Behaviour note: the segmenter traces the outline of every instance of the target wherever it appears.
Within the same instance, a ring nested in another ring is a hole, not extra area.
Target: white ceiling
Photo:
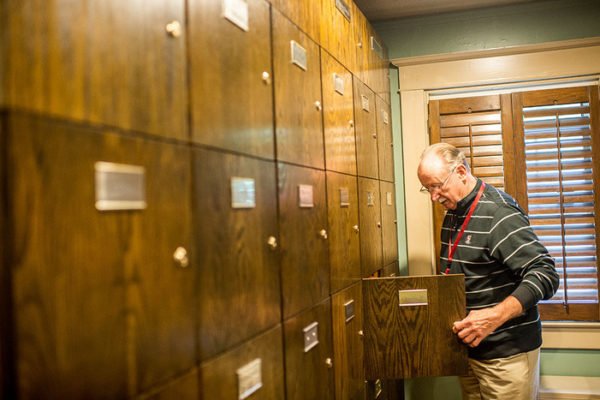
[[[370,22],[413,16],[436,14],[448,12],[459,11],[505,5],[520,3],[532,2],[537,0],[355,0],[355,2]]]

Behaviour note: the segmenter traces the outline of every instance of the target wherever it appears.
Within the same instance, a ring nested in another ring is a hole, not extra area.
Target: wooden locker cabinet
[[[321,85],[320,70],[321,72],[319,46],[276,10],[272,10],[273,38],[274,89],[275,95],[275,118],[277,153],[277,160],[307,166],[324,169],[323,131]]]
[[[325,173],[322,171],[279,163],[278,168],[280,236],[283,316],[285,319],[320,302],[329,295],[330,287],[328,244],[329,234],[327,219],[325,177]],[[310,193],[312,190],[312,207]]]
[[[199,384],[201,394],[200,399],[205,400],[213,399],[236,400],[240,399],[240,376],[243,378],[249,375],[256,376],[252,371],[260,371],[260,382],[262,386],[251,392],[252,383],[258,383],[258,381],[250,380],[249,391],[252,393],[249,398],[259,400],[285,400],[283,349],[282,342],[282,328],[280,324],[272,329],[238,346],[215,358],[201,364]],[[244,371],[249,369],[250,373]]]
[[[206,360],[277,324],[281,320],[280,307],[279,254],[276,245],[279,241],[277,222],[277,197],[274,162],[257,160],[253,158],[222,153],[210,150],[196,149],[193,155],[194,186],[193,221],[195,242],[194,253],[197,257],[198,271],[198,333],[200,360]],[[232,194],[236,187],[253,193],[248,200],[255,203],[239,208]],[[248,186],[235,186],[240,178]],[[269,240],[275,241],[271,247]]]
[[[265,0],[248,0],[248,32],[223,17],[222,1],[190,0],[188,4],[189,14],[189,38],[190,84],[192,125],[191,129],[193,142],[269,159],[274,159],[273,116],[273,96],[271,63],[270,6]]]
[[[282,0],[271,0],[272,7],[278,10],[296,25],[314,41],[320,44],[321,36],[321,23],[320,19],[321,9],[321,1],[307,0],[292,1]]]
[[[183,399],[199,399],[199,377],[198,368],[195,367],[189,372],[180,377],[178,377],[164,385],[153,389],[141,395],[136,397],[136,400],[160,400]]]
[[[371,88],[373,88],[370,78],[369,72],[371,68],[371,63],[372,61],[370,56],[369,25],[368,21],[364,15],[360,10],[357,10],[356,17],[354,23],[354,35],[357,41],[357,44],[355,48],[357,68],[354,75],[365,84]]]
[[[368,277],[383,267],[382,240],[382,224],[380,204],[380,194],[379,183],[377,180],[358,177],[359,199],[359,217],[361,260],[361,273],[362,277]]]
[[[379,179],[389,182],[394,182],[394,166],[393,147],[392,124],[391,107],[379,96],[375,96],[376,100],[377,116],[377,126],[379,165]]]
[[[355,176],[346,175],[327,171],[327,191],[328,213],[329,235],[328,234],[331,284],[331,294],[356,282],[361,279],[360,254],[359,223],[359,210],[357,184],[357,180]]]
[[[356,151],[354,125],[352,74],[323,49],[321,49],[322,83],[325,154],[326,170],[356,175]]]
[[[357,171],[360,176],[378,179],[379,175],[378,168],[378,141],[376,119],[377,111],[374,92],[358,79],[354,76],[353,82],[354,86],[354,110],[357,158]]]
[[[140,7],[134,2],[115,0],[88,3],[63,0],[45,2],[21,1],[7,13],[5,27],[9,43],[6,58],[6,96],[8,106],[72,120],[89,122],[179,139],[188,139],[185,53],[186,34],[177,37],[168,36],[164,28],[170,21],[178,21],[181,31],[185,32],[184,0],[158,0],[150,7]]]
[[[367,380],[386,379],[400,379],[429,376],[464,375],[467,371],[467,347],[463,345],[452,331],[452,324],[466,316],[466,302],[463,275],[431,276],[363,279],[364,356],[365,376]]]
[[[326,300],[307,310],[290,318],[284,322],[284,334],[286,385],[286,400],[334,399],[334,366],[331,321],[331,301],[328,297]]]
[[[381,224],[383,255],[383,265],[386,266],[395,262],[398,260],[397,222],[396,215],[396,203],[395,199],[396,195],[394,184],[389,182],[380,181]]]
[[[357,68],[356,51],[357,42],[354,27],[359,10],[352,0],[321,0],[322,4],[321,31],[321,46],[342,64],[353,73],[356,73]]]
[[[71,124],[16,113],[9,116],[7,175],[7,192],[13,222],[8,230],[12,232],[11,249],[12,282],[15,348],[14,352],[19,397],[25,398],[125,398],[189,370],[195,363],[195,341],[180,338],[194,338],[194,268],[180,268],[173,260],[173,252],[179,245],[189,250],[191,242],[189,152],[185,147],[146,140],[128,138]],[[142,166],[145,170],[145,197],[147,205],[143,210],[98,211],[95,206],[96,161]]]

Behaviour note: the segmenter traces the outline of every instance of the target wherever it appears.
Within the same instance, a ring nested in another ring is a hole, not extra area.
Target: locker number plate
[[[393,204],[392,193],[390,192],[386,192],[386,201],[388,206],[392,206]]]
[[[249,31],[249,16],[248,5],[246,0],[223,0],[222,4],[223,8],[223,17],[228,20],[241,29],[245,31]]]
[[[262,387],[261,364],[261,359],[257,358],[237,370],[236,372],[238,380],[238,399],[243,400],[247,398]]]
[[[336,92],[343,96],[345,91],[344,82],[344,81],[343,77],[333,72],[333,76],[334,88]]]
[[[147,205],[146,201],[145,184],[145,171],[144,167],[139,166],[106,162],[95,162],[95,191],[96,197],[95,206],[99,211],[130,210],[138,210],[145,209]]]
[[[408,290],[399,290],[399,307],[416,306],[424,306],[428,305],[427,289],[412,289]]]
[[[299,207],[304,208],[310,208],[314,207],[313,194],[313,185],[302,185],[302,184],[298,186],[299,200]]]
[[[291,51],[291,62],[299,67],[306,72],[307,69],[307,54],[306,49],[299,44],[293,40],[290,41]]]
[[[368,191],[367,194],[367,204],[370,208],[371,207],[375,205],[374,194],[373,192]]]
[[[351,21],[351,12],[349,7],[347,3],[343,0],[336,0],[335,2],[337,10],[349,21]]]
[[[342,187],[338,190],[340,190],[340,207],[347,207],[350,205],[349,198],[349,189],[345,187]]]
[[[370,112],[370,102],[368,97],[364,95],[361,95],[361,99],[362,109],[365,111]]]
[[[389,116],[387,112],[388,111],[382,110],[383,120],[384,124],[389,124]]]
[[[232,208],[236,209],[247,208],[253,208],[256,206],[255,195],[255,180],[251,178],[233,177],[231,179],[231,188]]]
[[[304,339],[304,351],[305,353],[309,351],[313,348],[318,345],[319,341],[318,340],[318,322],[314,322],[303,329]]]
[[[344,302],[345,317],[345,321],[346,323],[352,320],[355,316],[354,305],[355,303],[353,299],[345,303]]]

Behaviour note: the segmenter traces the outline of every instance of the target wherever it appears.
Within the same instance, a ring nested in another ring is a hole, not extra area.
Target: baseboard
[[[581,377],[559,376],[554,376],[542,375],[540,381],[540,392],[537,400],[577,400],[600,399],[600,377]]]

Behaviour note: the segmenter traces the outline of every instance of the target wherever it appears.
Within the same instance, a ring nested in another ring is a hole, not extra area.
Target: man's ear
[[[468,174],[468,172],[464,164],[461,164],[456,167],[456,172],[459,177],[461,180],[466,178]]]

